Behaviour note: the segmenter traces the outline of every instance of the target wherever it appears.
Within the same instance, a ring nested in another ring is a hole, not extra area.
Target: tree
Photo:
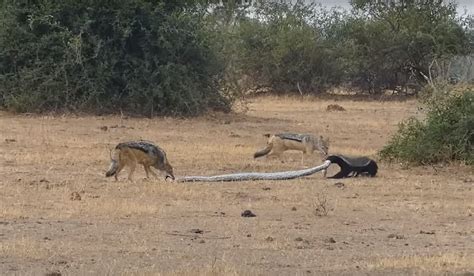
[[[466,54],[472,50],[469,44],[469,40],[466,32],[456,17],[456,4],[452,2],[445,3],[441,0],[393,1],[353,0],[351,3],[357,16],[348,34],[354,42],[356,49],[353,54],[360,57],[358,67],[354,73],[354,78],[364,83],[373,90],[380,90],[384,88],[394,89],[398,86],[405,85],[410,82],[415,81],[421,85],[425,84],[431,62],[437,59]]]
[[[144,115],[195,115],[204,112],[209,108],[229,109],[231,101],[219,92],[219,85],[216,79],[222,67],[211,48],[211,41],[204,27],[202,11],[193,8],[193,1],[184,0],[176,2],[152,0],[86,1],[60,1],[38,0],[23,4],[18,1],[5,1],[1,6],[0,33],[0,104],[7,108],[22,112],[38,112],[64,110],[92,111],[97,113],[127,111]]]
[[[306,92],[318,92],[323,91],[333,84],[339,82],[340,76],[336,62],[331,58],[335,55],[331,46],[326,44],[321,30],[313,24],[316,20],[318,7],[314,4],[305,4],[302,0],[294,3],[285,2],[257,1],[255,7],[254,16],[245,18],[240,21],[235,33],[236,38],[239,66],[240,71],[252,78],[254,83],[264,86],[271,87],[273,91],[280,92],[296,91],[300,90]]]

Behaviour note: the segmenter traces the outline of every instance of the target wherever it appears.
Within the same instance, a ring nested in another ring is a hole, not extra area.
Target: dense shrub
[[[22,112],[36,112],[62,110],[74,110],[98,112],[116,112],[122,110],[144,115],[196,115],[210,108],[229,109],[230,100],[219,93],[217,77],[222,68],[211,49],[210,41],[202,22],[203,15],[197,10],[190,9],[188,1],[175,2],[138,0],[106,1],[57,1],[40,0],[36,1],[7,1],[1,5],[0,27],[0,104],[10,109]]]
[[[271,87],[274,92],[297,92],[299,89],[307,93],[323,91],[329,87],[340,83],[342,73],[337,62],[333,45],[328,45],[323,36],[323,29],[313,23],[320,14],[318,7],[312,4],[308,5],[299,0],[294,4],[287,2],[259,1],[255,8],[255,17],[241,20],[235,30],[236,43],[238,47],[238,70],[248,76],[251,76],[254,83],[260,86]]]
[[[456,160],[462,160],[469,164],[474,164],[474,90],[469,90],[462,93],[451,95],[443,99],[437,98],[428,103],[428,110],[426,119],[422,121],[414,118],[411,118],[401,123],[398,131],[393,137],[386,147],[380,153],[383,158],[390,160],[395,160],[404,161],[417,164],[426,164]]]
[[[442,1],[392,1],[352,0],[352,11],[330,10],[303,0],[287,1],[149,0],[119,0],[115,1],[67,0],[62,1],[42,0],[20,1],[0,1],[0,107],[22,112],[81,111],[100,113],[127,112],[144,115],[197,115],[209,109],[229,110],[232,103],[245,89],[266,86],[277,92],[317,93],[342,85],[373,93],[380,93],[387,89],[400,90],[407,86],[423,87],[429,76],[436,79],[439,70],[429,70],[434,60],[449,61],[454,57],[467,56],[472,53],[473,33],[468,27],[474,21],[456,17],[456,5]]]
[[[308,4],[301,0],[296,2],[284,1],[255,1],[252,12],[233,20],[233,27],[227,29],[231,35],[227,41],[232,41],[223,48],[228,56],[236,57],[233,61],[232,73],[241,76],[250,76],[256,86],[269,86],[273,91],[298,92],[297,84],[307,93],[320,92],[343,84],[364,92],[381,93],[386,89],[404,91],[409,86],[418,90],[426,84],[432,61],[436,59],[448,59],[458,55],[467,55],[472,51],[466,22],[456,17],[456,4],[439,1],[403,1],[399,3],[387,4],[383,1],[360,0],[352,1],[353,8],[352,13],[336,10],[329,10],[314,4]]]
[[[456,17],[456,5],[452,2],[446,3],[442,1],[398,1],[394,2],[365,0],[352,0],[353,14],[349,16],[340,29],[339,35],[334,42],[346,51],[341,57],[345,64],[346,72],[345,77],[348,82],[355,86],[372,93],[381,93],[384,89],[399,90],[410,85],[418,91],[427,81],[426,77],[430,75],[430,66],[433,60],[468,54],[472,51],[465,22]]]

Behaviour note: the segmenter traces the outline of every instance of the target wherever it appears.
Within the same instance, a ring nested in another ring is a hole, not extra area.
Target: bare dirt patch
[[[247,114],[225,115],[216,114],[196,119],[121,119],[117,117],[29,116],[0,113],[0,274],[112,274],[124,273],[176,275],[309,275],[313,274],[362,275],[411,274],[424,275],[474,272],[474,213],[473,170],[465,166],[402,168],[395,164],[379,163],[379,177],[336,180],[323,179],[321,174],[289,181],[269,181],[226,183],[176,183],[143,179],[145,174],[141,167],[137,170],[134,183],[127,182],[125,172],[119,182],[103,177],[109,163],[109,150],[119,142],[134,139],[145,139],[153,141],[166,150],[177,176],[245,171],[276,171],[301,168],[300,153],[286,152],[281,160],[253,160],[252,154],[266,144],[264,133],[303,132],[331,137],[330,153],[375,156],[395,130],[398,122],[410,115],[418,115],[415,102],[367,102],[337,101],[346,112],[326,112],[327,105],[336,103],[329,100],[304,100],[293,98],[262,97],[252,100]],[[305,161],[307,166],[321,163],[316,153],[313,158]],[[240,216],[244,210],[250,210],[257,216],[249,218]]]

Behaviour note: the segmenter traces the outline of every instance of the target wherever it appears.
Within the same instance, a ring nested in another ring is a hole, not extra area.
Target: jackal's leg
[[[157,179],[159,179],[159,176],[153,171],[154,170],[150,168],[149,170],[152,175]]]
[[[147,180],[149,177],[149,167],[148,169],[147,165],[143,165],[146,175]]]
[[[273,150],[272,149],[268,155],[267,154],[267,159],[280,159],[281,157],[282,152],[277,151]]]
[[[132,162],[130,165],[130,171],[128,177],[128,181],[129,179],[132,183],[133,181],[133,175],[136,168],[136,162]]]
[[[144,166],[146,173],[147,178],[149,177],[149,173],[150,173],[156,178],[158,178],[158,175],[153,171],[154,170],[149,167],[151,166],[148,166],[144,165]]]
[[[115,181],[118,181],[118,175],[120,172],[124,167],[124,166],[121,162],[118,167],[114,176],[115,177]]]
[[[281,162],[282,163],[284,163],[284,160],[280,157],[282,156],[282,152],[280,152],[272,150],[268,155],[267,153],[266,159],[269,160],[277,160]]]
[[[305,146],[302,152],[302,155],[301,164],[304,165],[304,161],[305,157],[310,156],[314,153],[313,146],[312,144],[306,143],[305,142]]]
[[[306,145],[304,150],[302,151],[301,164],[303,167],[305,164],[305,157],[310,157],[313,153],[313,151],[311,147],[307,145]]]

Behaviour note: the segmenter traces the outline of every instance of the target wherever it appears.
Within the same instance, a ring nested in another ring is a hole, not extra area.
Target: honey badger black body
[[[330,178],[337,179],[341,178],[350,177],[355,177],[361,175],[365,175],[373,177],[377,174],[378,168],[377,163],[373,160],[367,157],[349,157],[341,155],[332,155],[326,158],[326,159],[336,164],[340,167],[340,171],[332,177],[327,177]],[[327,174],[325,170],[324,175]]]
[[[115,176],[116,181],[118,179],[118,175],[125,166],[130,166],[130,171],[128,179],[132,181],[132,177],[137,164],[143,165],[148,179],[150,173],[156,177],[158,176],[151,170],[151,166],[166,173],[166,178],[169,177],[174,180],[173,168],[168,161],[164,150],[150,142],[140,140],[142,141],[134,141],[119,143],[115,148],[112,157],[110,168],[106,173],[106,177]]]

